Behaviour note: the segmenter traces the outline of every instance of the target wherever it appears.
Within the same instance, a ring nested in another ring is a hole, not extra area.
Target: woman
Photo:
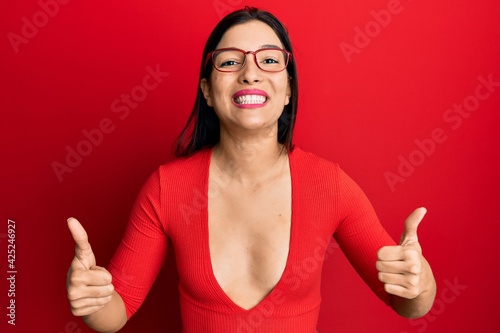
[[[193,112],[179,140],[177,151],[179,158],[161,167],[146,182],[136,202],[123,240],[107,270],[97,266],[84,229],[75,218],[68,219],[68,225],[76,243],[76,254],[69,270],[67,288],[73,314],[82,317],[91,328],[103,332],[114,332],[120,329],[140,306],[160,270],[169,241],[175,249],[180,281],[181,308],[184,332],[315,332],[319,312],[321,266],[329,239],[333,235],[356,270],[379,297],[404,317],[423,316],[432,306],[436,290],[432,272],[420,249],[416,229],[426,210],[418,209],[407,219],[400,245],[396,245],[382,227],[364,193],[337,165],[293,147],[292,140],[298,93],[295,65],[290,42],[283,26],[272,14],[252,8],[246,8],[228,15],[215,28],[206,44],[200,76],[200,87]]]

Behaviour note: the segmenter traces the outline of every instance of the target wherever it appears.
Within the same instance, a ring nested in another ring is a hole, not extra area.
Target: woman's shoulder
[[[203,186],[208,176],[211,149],[203,149],[187,157],[177,157],[159,166],[150,176],[146,182],[145,187],[153,187],[157,189],[163,188],[173,192],[180,193],[190,188]]]
[[[332,161],[324,157],[319,156],[314,153],[305,151],[300,148],[296,147],[290,156],[292,176],[295,176],[296,183],[300,183],[302,187],[307,186],[311,192],[333,193],[350,193],[349,195],[360,193],[359,187],[353,179],[340,167],[338,163]]]
[[[312,171],[318,171],[333,172],[337,173],[340,169],[338,163],[324,157],[320,156],[315,153],[305,150],[298,146],[294,146],[294,148],[289,155],[291,160],[295,165],[301,169]]]
[[[158,171],[162,174],[169,173],[176,173],[179,175],[186,172],[193,173],[199,172],[206,168],[209,162],[210,157],[212,149],[206,148],[186,157],[177,157],[165,163],[160,166]]]

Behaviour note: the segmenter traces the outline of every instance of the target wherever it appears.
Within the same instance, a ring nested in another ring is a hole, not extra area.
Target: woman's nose
[[[240,78],[243,82],[248,83],[256,83],[261,81],[262,79],[262,71],[257,65],[255,56],[250,54],[247,54],[245,63],[243,67],[240,71]]]

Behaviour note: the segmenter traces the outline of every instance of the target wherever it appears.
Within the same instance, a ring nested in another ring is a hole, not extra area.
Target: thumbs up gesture
[[[111,301],[114,288],[111,282],[112,280],[111,274],[103,267],[96,266],[96,260],[88,239],[87,233],[81,224],[75,218],[68,218],[68,227],[76,244],[75,249],[75,255],[71,263],[67,276],[67,290],[72,312],[75,316],[83,316],[91,314],[101,309]]]
[[[435,282],[429,265],[423,256],[421,247],[418,241],[417,229],[426,212],[426,208],[418,208],[406,219],[405,224],[404,231],[401,237],[400,245],[396,246],[386,246],[381,248],[377,254],[378,260],[376,264],[379,280],[385,284],[384,287],[387,293],[407,299],[415,299],[423,293],[432,289]]]

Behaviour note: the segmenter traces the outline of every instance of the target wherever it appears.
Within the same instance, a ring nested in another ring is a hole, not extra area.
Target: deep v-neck
[[[213,148],[207,153],[207,157],[204,183],[204,189],[207,200],[207,204],[204,208],[202,214],[203,224],[203,250],[205,254],[204,257],[207,262],[206,267],[208,268],[209,280],[217,296],[226,304],[231,307],[244,312],[258,310],[266,300],[273,298],[273,294],[277,293],[283,283],[284,277],[291,268],[291,258],[293,258],[295,254],[294,249],[297,249],[294,245],[297,213],[296,204],[297,204],[296,195],[294,188],[293,162],[292,153],[288,154],[290,172],[291,190],[291,220],[288,253],[284,269],[278,281],[272,289],[261,301],[251,308],[246,309],[233,301],[222,288],[215,275],[210,253],[210,249],[208,200],[210,199],[208,195],[210,170]]]

